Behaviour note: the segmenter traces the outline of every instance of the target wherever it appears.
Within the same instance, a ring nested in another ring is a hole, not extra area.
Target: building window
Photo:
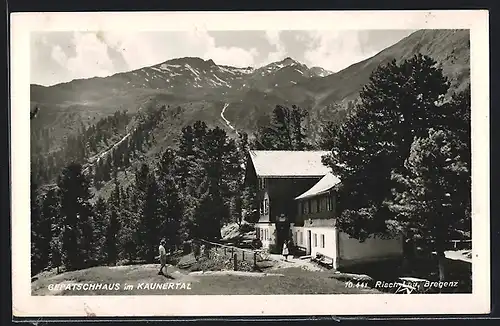
[[[317,207],[317,212],[321,212],[320,205],[321,201],[319,198],[317,201],[316,199]]]
[[[267,215],[269,212],[269,202],[267,198],[264,201],[264,215]]]
[[[302,202],[303,214],[308,214],[309,212],[308,201],[304,202]]]
[[[327,198],[327,211],[331,211],[333,210],[332,207],[332,198],[333,197],[329,196]]]
[[[299,238],[298,243],[302,244],[303,242],[302,243],[302,238],[303,236],[301,230],[299,233]]]
[[[316,213],[317,209],[317,207],[316,200],[314,199],[312,200],[311,201],[311,213]]]
[[[260,233],[261,237],[262,240],[266,240],[264,238],[264,229],[260,229]]]
[[[325,248],[325,236],[326,235],[322,234],[320,240],[320,242],[321,248]]]
[[[327,211],[327,197],[323,197],[322,199],[321,197],[321,211]]]
[[[314,234],[314,247],[315,247],[319,246],[317,244],[317,234]]]

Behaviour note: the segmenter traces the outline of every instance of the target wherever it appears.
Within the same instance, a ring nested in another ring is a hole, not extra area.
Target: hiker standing
[[[159,249],[160,268],[158,275],[165,275],[162,270],[163,270],[164,266],[167,272],[166,259],[167,258],[165,246],[166,242],[163,238],[160,242]]]
[[[287,247],[287,242],[285,241],[283,245],[282,255],[284,256],[286,261],[287,261],[287,259],[289,254],[288,245]]]

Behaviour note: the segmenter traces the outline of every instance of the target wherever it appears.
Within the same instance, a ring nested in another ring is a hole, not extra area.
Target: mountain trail
[[[95,163],[97,163],[102,159],[111,151],[122,143],[130,137],[131,133],[132,132],[128,132],[126,135],[109,147],[103,151],[93,156],[88,159],[88,163],[90,164],[86,169],[85,167],[84,172],[87,172],[91,165]]]
[[[228,103],[225,103],[220,115],[221,117],[225,122],[231,130],[235,131],[237,130],[233,127],[228,119],[226,119],[224,115],[225,111],[229,105]]]

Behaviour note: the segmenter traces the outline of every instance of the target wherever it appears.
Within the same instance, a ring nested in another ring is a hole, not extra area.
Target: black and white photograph
[[[489,156],[488,14],[484,11],[439,12],[316,12],[139,13],[107,14],[47,13],[12,16],[12,119],[14,315],[159,315],[372,314],[488,312],[489,306]],[[302,16],[307,23],[301,28],[296,18]]]

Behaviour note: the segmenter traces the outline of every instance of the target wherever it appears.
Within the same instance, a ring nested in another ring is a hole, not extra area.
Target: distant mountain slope
[[[410,35],[399,42],[370,58],[355,64],[339,72],[320,79],[315,79],[301,85],[303,89],[315,94],[317,100],[316,107],[325,106],[334,102],[343,102],[356,98],[362,87],[368,82],[370,74],[380,65],[385,64],[395,58],[398,64],[418,53],[430,56],[435,60],[452,83],[452,89],[461,91],[470,80],[470,47],[468,30],[420,30]]]

